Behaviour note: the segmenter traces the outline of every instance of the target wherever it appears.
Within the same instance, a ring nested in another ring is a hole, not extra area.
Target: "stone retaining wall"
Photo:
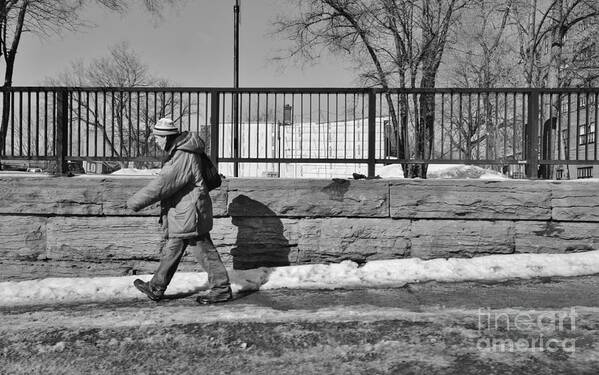
[[[215,220],[212,237],[226,264],[241,269],[262,266],[331,262],[349,259],[361,263],[374,259],[457,257],[524,252],[564,253],[597,249],[599,240],[599,184],[595,181],[445,180],[353,180],[228,179],[219,190],[212,192]],[[0,281],[55,276],[101,276],[152,273],[159,257],[158,206],[152,206],[136,214],[125,208],[126,199],[150,180],[146,177],[123,177],[87,176],[64,178],[29,176],[0,176]],[[186,254],[180,270],[200,270],[192,257]]]

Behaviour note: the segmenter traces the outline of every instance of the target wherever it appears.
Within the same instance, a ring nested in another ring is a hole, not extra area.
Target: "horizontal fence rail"
[[[0,151],[2,160],[37,160],[55,163],[58,172],[65,171],[68,161],[79,160],[90,162],[131,162],[138,166],[158,165],[163,156],[152,139],[152,126],[159,118],[168,117],[182,130],[197,132],[206,142],[208,152],[221,169],[232,175],[280,175],[283,168],[311,165],[347,165],[373,176],[376,164],[459,163],[504,167],[525,166],[528,177],[547,177],[551,168],[562,165],[599,165],[595,129],[599,106],[597,89],[361,89],[331,88],[282,89],[278,88],[100,88],[66,87],[15,87],[0,89],[2,120]]]

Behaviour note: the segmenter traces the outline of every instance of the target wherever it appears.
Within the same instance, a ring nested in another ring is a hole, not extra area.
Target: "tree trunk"
[[[2,117],[0,125],[0,151],[2,156],[6,156],[6,141],[10,114],[11,104],[11,98],[10,91],[6,90],[7,91],[3,91],[3,98]],[[4,88],[8,88],[12,87],[12,77],[14,69],[14,56],[5,56],[6,66]]]
[[[422,93],[419,98],[419,114],[416,125],[416,136],[415,159],[426,160],[431,159],[433,150],[434,130],[435,108],[435,94],[430,93]],[[435,71],[431,70],[425,70],[421,82],[420,88],[434,88],[436,75]],[[411,177],[415,177],[426,178],[428,164],[420,163],[412,165],[410,171]]]
[[[4,88],[12,87],[12,79],[13,75],[15,58],[23,28],[25,17],[29,4],[29,0],[25,0],[21,6],[17,18],[15,27],[14,38],[9,49],[8,47],[3,53],[6,65]],[[3,92],[3,102],[2,119],[0,125],[0,152],[5,153],[6,140],[10,113],[10,96],[7,90]],[[6,35],[4,35],[4,43],[7,44]]]
[[[555,0],[551,11],[553,23],[552,27],[551,40],[550,60],[547,79],[547,88],[556,88],[560,87],[559,71],[561,63],[562,47],[564,35],[562,27],[563,13],[563,0]],[[556,125],[558,120],[556,116],[560,105],[560,95],[554,95],[550,103],[550,110],[543,125],[542,134],[543,142],[541,152],[541,159],[550,159],[554,156],[553,141],[556,137],[555,133]],[[554,169],[551,165],[541,164],[539,172],[539,178],[550,179],[554,177]],[[549,118],[549,113],[551,113],[551,118]]]

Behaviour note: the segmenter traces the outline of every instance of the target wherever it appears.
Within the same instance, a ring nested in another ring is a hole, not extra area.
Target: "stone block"
[[[552,219],[555,221],[586,221],[599,222],[599,183],[596,181],[565,181],[554,183],[553,187],[552,204]]]
[[[351,260],[361,264],[367,261],[379,259],[394,259],[409,256],[410,241],[409,240],[410,222],[406,220],[347,218],[331,218],[329,219],[320,219],[302,220],[298,222],[297,229],[299,258],[297,263],[319,263],[340,262],[344,260]]]
[[[467,180],[403,180],[390,182],[390,216],[395,218],[432,219],[474,219],[497,220],[549,220],[551,216],[551,191],[547,183],[513,181]]]
[[[514,223],[509,221],[448,220],[415,220],[412,224],[410,236],[411,242],[411,256],[423,259],[461,257],[470,257],[479,255],[500,254],[514,253],[514,240],[515,234]]]
[[[515,250],[519,253],[560,253],[579,252],[599,249],[599,234],[596,223],[556,222],[520,222],[516,224]]]
[[[47,177],[0,177],[0,214],[45,214],[68,215],[97,215],[102,214],[103,186],[94,180],[83,177]]]
[[[46,241],[46,218],[41,217],[21,216],[8,216],[0,215],[0,260],[10,259],[15,260],[34,260],[45,257]]]
[[[106,260],[160,260],[161,229],[156,217],[124,217],[113,216],[109,217],[50,217],[47,227],[47,247],[46,258],[53,260],[69,261],[73,260],[94,262]],[[214,219],[213,241],[222,253],[229,253],[234,236],[234,231],[230,223],[230,219]],[[186,254],[184,259],[194,259],[190,255]]]
[[[47,226],[47,258],[53,260],[68,260],[91,261],[129,259],[155,259],[160,238],[160,227],[155,217],[124,217],[112,216],[110,217],[50,217]]]
[[[334,180],[298,179],[231,179],[229,182],[228,211],[229,216],[269,216],[294,217],[298,216],[317,217],[343,216],[352,217],[388,217],[389,213],[388,204],[388,186],[386,181],[333,179]]]

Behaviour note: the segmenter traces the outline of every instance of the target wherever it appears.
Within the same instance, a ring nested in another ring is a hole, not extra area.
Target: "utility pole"
[[[235,0],[235,4],[233,8],[234,14],[234,88],[239,89],[239,32],[240,10],[240,4],[239,0]],[[238,111],[239,105],[239,96],[237,90],[233,94],[233,153],[235,159],[239,158],[239,144],[238,140],[239,134],[239,115]],[[234,161],[233,169],[234,177],[238,177],[239,173],[239,163]]]

